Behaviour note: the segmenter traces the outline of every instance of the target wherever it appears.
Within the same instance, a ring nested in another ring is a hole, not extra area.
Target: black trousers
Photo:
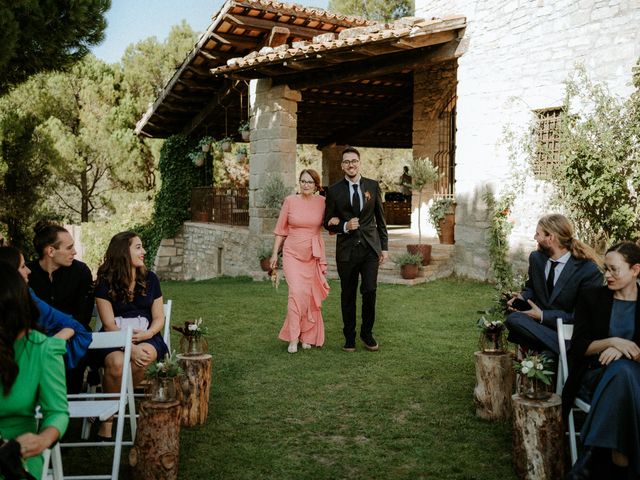
[[[347,343],[355,343],[356,331],[356,301],[359,278],[361,282],[360,290],[362,297],[362,321],[360,331],[361,338],[371,336],[375,320],[375,309],[379,256],[367,243],[362,241],[352,247],[349,261],[336,262],[341,284],[341,308],[344,327],[343,332]]]

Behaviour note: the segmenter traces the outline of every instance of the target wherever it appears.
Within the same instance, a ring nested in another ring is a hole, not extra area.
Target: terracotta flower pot
[[[419,270],[419,266],[417,265],[412,264],[408,264],[406,265],[402,265],[401,268],[401,276],[403,279],[407,279],[409,280],[414,279],[418,276]]]
[[[429,264],[431,257],[432,246],[428,244],[415,244],[411,245],[406,245],[406,248],[409,253],[414,254],[422,255],[423,260],[422,263],[423,266],[427,266]]]
[[[451,213],[445,215],[443,219],[439,223],[439,240],[441,244],[455,244],[455,240],[454,236],[455,232],[455,214]]]

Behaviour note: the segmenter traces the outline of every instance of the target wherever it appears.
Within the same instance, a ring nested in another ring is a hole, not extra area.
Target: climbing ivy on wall
[[[159,168],[161,179],[161,187],[155,199],[154,209],[151,222],[137,228],[147,252],[145,262],[148,267],[152,267],[161,239],[166,238],[172,238],[178,233],[184,221],[188,220],[190,216],[191,189],[198,183],[198,172],[189,155],[196,142],[182,135],[176,135],[167,139],[164,143],[160,153]]]

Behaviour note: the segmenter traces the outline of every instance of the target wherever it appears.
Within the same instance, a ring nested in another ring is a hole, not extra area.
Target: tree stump
[[[133,470],[133,478],[141,480],[173,480],[177,479],[179,454],[181,413],[180,401],[164,402],[144,401],[140,403],[138,426],[135,441],[129,455],[129,463]]]
[[[180,392],[182,409],[181,416],[182,425],[190,427],[198,425],[204,424],[208,415],[208,406],[210,391],[212,364],[212,356],[209,354],[202,354],[198,355],[178,355],[178,362],[184,372],[185,377],[182,383],[181,394]]]
[[[517,477],[522,480],[552,480],[564,478],[563,431],[561,412],[561,397],[555,394],[545,400],[530,400],[516,393],[512,396],[513,408],[513,455],[514,467]]]
[[[513,358],[511,353],[491,354],[478,351],[474,353],[476,373],[476,385],[474,391],[474,398],[477,416],[489,420],[505,419],[511,417],[511,396],[513,392],[514,373],[513,366]]]

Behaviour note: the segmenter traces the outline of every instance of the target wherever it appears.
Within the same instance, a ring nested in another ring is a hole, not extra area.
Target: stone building
[[[547,130],[552,128],[563,99],[563,82],[578,61],[584,63],[589,73],[623,95],[630,91],[631,68],[640,55],[640,5],[637,0],[526,1],[416,0],[416,15],[385,26],[359,18],[265,0],[228,0],[138,125],[137,134],[163,138],[173,134],[227,136],[235,133],[236,126],[248,117],[251,125],[248,224],[243,227],[188,222],[179,238],[164,240],[157,263],[159,272],[170,278],[207,278],[224,274],[245,274],[259,246],[270,240],[275,219],[264,203],[263,190],[270,176],[278,173],[289,187],[295,184],[295,147],[297,143],[315,144],[323,153],[323,183],[328,184],[340,177],[339,153],[343,145],[413,149],[414,157],[428,157],[446,173],[430,196],[454,196],[457,202],[456,223],[455,272],[482,280],[490,276],[486,240],[486,215],[482,194],[488,187],[498,194],[509,182],[512,165],[504,139],[504,129],[527,129],[534,117],[545,121]],[[516,225],[511,239],[515,257],[532,246],[529,240],[548,194],[545,184],[532,176],[515,208]],[[248,99],[251,110],[242,115]]]
[[[456,212],[456,272],[476,278],[486,278],[488,274],[488,258],[485,245],[486,222],[481,194],[487,186],[499,194],[504,185],[508,185],[513,164],[508,151],[510,146],[505,140],[505,130],[526,131],[533,121],[539,121],[542,127],[552,127],[564,95],[564,82],[578,63],[583,64],[590,78],[606,83],[612,92],[627,97],[632,90],[632,69],[640,57],[640,2],[636,0],[517,0],[495,1],[461,0],[416,0],[416,16],[428,17],[458,14],[466,16],[467,24],[464,36],[469,41],[465,53],[457,60],[457,75],[455,195],[458,205]],[[548,187],[534,177],[529,177],[525,185],[525,192],[517,201],[511,216],[515,223],[511,239],[514,257],[526,260],[524,252],[532,249],[536,220],[545,210]]]

